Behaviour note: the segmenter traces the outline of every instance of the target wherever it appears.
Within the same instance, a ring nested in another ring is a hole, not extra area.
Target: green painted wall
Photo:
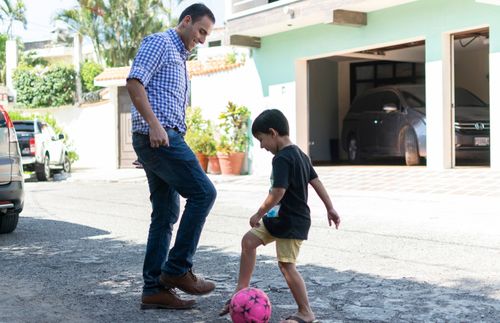
[[[418,1],[374,12],[368,14],[368,25],[364,27],[350,27],[325,24],[316,25],[268,36],[262,38],[261,48],[254,51],[254,56],[261,79],[265,95],[267,95],[269,85],[293,81],[295,77],[295,61],[302,58],[388,42],[417,37],[424,37],[426,41],[426,58],[427,62],[441,60],[442,33],[485,25],[490,27],[490,52],[500,52],[500,6],[496,6],[477,3],[473,0],[418,0]]]

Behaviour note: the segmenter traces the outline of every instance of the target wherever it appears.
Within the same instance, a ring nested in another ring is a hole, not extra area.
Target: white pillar
[[[296,111],[296,144],[307,154],[309,154],[309,118],[308,95],[308,75],[307,60],[298,60],[295,64],[295,69],[296,91],[295,90],[296,103],[295,107]]]
[[[120,118],[119,109],[119,93],[118,86],[109,86],[109,90],[110,100],[113,107],[113,112],[114,116],[112,124],[110,126],[115,130],[114,145],[114,149],[115,169],[120,169],[120,129],[119,122]]]
[[[18,60],[17,53],[17,44],[15,40],[7,40],[6,45],[6,84],[8,91],[9,95],[15,96],[16,93],[14,87],[12,77],[14,72],[17,67]]]
[[[453,142],[452,137],[454,126],[452,121],[451,98],[451,89],[452,85],[451,78],[451,48],[450,44],[451,40],[450,35],[444,35],[441,40],[442,41],[441,52],[441,60],[426,62],[426,133],[427,167],[436,170],[448,169],[453,167],[453,160],[452,146]]]
[[[500,91],[498,90],[500,87],[500,52],[490,54],[489,74],[490,98],[490,107],[489,111],[490,115],[490,161],[491,169],[500,170]]]
[[[76,89],[77,103],[81,103],[82,91],[82,86],[80,76],[80,65],[82,61],[82,37],[80,34],[76,33],[74,36],[73,43],[73,62],[74,68],[76,72]]]

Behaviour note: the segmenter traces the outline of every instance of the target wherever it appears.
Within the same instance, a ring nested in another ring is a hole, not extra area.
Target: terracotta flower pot
[[[219,160],[222,175],[240,175],[242,168],[245,156],[245,152],[235,152],[227,154],[220,153],[216,153]]]
[[[196,156],[203,171],[206,172],[207,172],[208,160],[208,156],[205,155],[201,153],[195,153]]]
[[[207,172],[210,174],[221,174],[221,171],[219,161],[217,156],[208,156],[208,165]]]

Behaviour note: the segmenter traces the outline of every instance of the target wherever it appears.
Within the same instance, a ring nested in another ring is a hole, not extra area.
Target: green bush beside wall
[[[13,76],[14,82],[14,86],[17,92],[16,100],[18,104],[31,108],[38,107],[55,107],[74,103],[76,87],[75,82],[76,73],[73,68],[66,66],[55,66],[42,70],[28,67],[20,67],[15,71]]]

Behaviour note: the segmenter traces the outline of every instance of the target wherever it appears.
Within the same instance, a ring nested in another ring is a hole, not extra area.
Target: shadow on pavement
[[[62,321],[83,322],[131,322],[154,321],[183,322],[228,322],[228,318],[218,318],[217,312],[234,287],[239,264],[239,255],[208,246],[200,246],[195,258],[195,271],[216,281],[218,287],[212,294],[197,298],[198,308],[187,311],[174,311],[160,310],[140,311],[139,306],[142,283],[141,275],[144,245],[132,243],[108,237],[109,232],[86,226],[60,221],[31,218],[23,218],[23,225],[12,234],[0,236],[0,322],[19,322],[33,321],[44,322]],[[311,265],[298,266],[308,286],[311,304],[321,322],[369,322],[468,321],[494,322],[500,320],[500,301],[490,296],[499,288],[492,285],[489,290],[474,288],[485,283],[474,281],[458,282],[452,289],[406,279],[391,279],[350,271],[341,272],[334,269]],[[270,297],[273,307],[272,323],[295,311],[294,302],[279,271],[274,258],[259,255],[252,285],[263,289]]]
[[[64,181],[71,177],[71,173],[61,172],[54,172],[49,180],[55,182]],[[39,182],[37,178],[36,179],[36,175],[34,172],[28,175],[25,175],[25,182],[30,183]]]

